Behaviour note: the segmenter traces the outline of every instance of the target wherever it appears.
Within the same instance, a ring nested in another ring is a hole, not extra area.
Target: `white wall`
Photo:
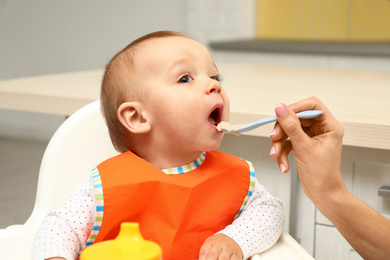
[[[243,38],[251,38],[255,36],[256,0],[187,0],[188,4],[187,15],[187,25],[188,31],[196,36],[198,41],[199,41],[206,45],[211,41],[228,40],[233,40]]]
[[[25,0],[10,1],[0,0],[0,78],[11,78],[52,73],[102,68],[113,55],[135,38],[152,31],[165,29],[182,31],[186,30],[185,1],[177,0],[117,0],[113,1],[103,0],[69,0],[65,1],[57,0],[37,0],[33,1]]]

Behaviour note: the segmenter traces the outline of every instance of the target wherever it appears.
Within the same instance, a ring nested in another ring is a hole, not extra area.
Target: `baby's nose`
[[[210,94],[216,92],[216,93],[220,93],[221,91],[221,86],[220,82],[214,79],[209,78],[211,79],[210,80],[207,86],[206,90],[207,94]]]

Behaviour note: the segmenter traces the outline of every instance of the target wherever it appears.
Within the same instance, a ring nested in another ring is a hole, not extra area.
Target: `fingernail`
[[[270,152],[271,157],[273,154],[275,154],[276,150],[275,146],[272,146]]]
[[[282,162],[279,167],[280,167],[280,171],[283,173],[285,173],[286,169],[286,167]]]
[[[276,134],[276,129],[273,129],[271,133],[270,132],[270,136],[274,136],[272,135]]]
[[[283,107],[285,106],[280,104],[276,106],[275,109],[276,114],[280,117],[281,117],[285,116],[287,112],[285,107]]]

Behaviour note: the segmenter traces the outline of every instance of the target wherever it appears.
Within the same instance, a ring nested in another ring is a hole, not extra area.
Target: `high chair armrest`
[[[31,241],[31,235],[28,229],[22,225],[13,225],[4,229],[0,229],[0,258],[2,259],[13,260],[30,259],[31,252],[31,246],[29,242]]]
[[[292,260],[314,260],[314,258],[295,240],[292,236],[285,232],[283,232],[281,236],[274,246],[267,250],[259,254],[257,254],[251,257],[251,260],[287,260],[285,259]]]

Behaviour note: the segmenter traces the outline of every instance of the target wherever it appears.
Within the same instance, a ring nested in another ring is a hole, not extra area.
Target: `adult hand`
[[[342,141],[344,130],[340,122],[336,120],[327,108],[316,98],[311,98],[288,106],[281,104],[277,105],[275,109],[278,118],[278,122],[271,134],[272,143],[271,148],[271,157],[277,159],[279,165],[282,172],[287,172],[289,168],[287,155],[293,150],[298,170],[304,192],[313,202],[316,206],[334,225],[355,250],[365,259],[390,259],[389,235],[390,231],[390,221],[366,204],[348,192],[342,180],[340,170],[341,163]],[[323,114],[314,119],[304,120],[299,120],[295,113],[310,109],[324,110]]]
[[[344,129],[341,123],[335,119],[327,107],[316,98],[310,98],[291,105],[278,104],[275,109],[278,120],[270,136],[272,141],[270,155],[277,160],[280,170],[284,173],[289,170],[288,154],[293,150],[297,166],[303,189],[306,195],[315,203],[321,196],[329,194],[336,190],[346,190],[341,177],[340,171],[342,147],[342,141]],[[302,111],[311,109],[316,110],[324,110],[323,114],[313,119],[299,120],[295,114]]]

